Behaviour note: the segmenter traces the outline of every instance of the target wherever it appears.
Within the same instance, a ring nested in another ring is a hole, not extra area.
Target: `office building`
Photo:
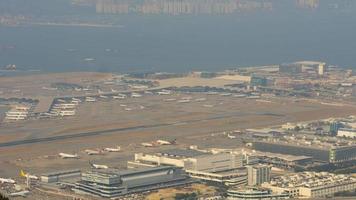
[[[255,75],[251,77],[250,84],[252,86],[267,86],[267,82],[268,82],[267,78],[258,76],[256,76]]]
[[[285,64],[281,64],[279,67],[279,72],[282,73],[286,73],[295,74],[299,73],[313,71],[311,72],[316,73],[320,76],[324,75],[325,71],[325,67],[326,63],[321,62],[309,61],[299,61],[301,62],[297,62]]]
[[[168,187],[172,187],[187,184],[193,182],[182,170],[174,167],[164,166],[166,167],[161,167],[149,168],[137,170],[115,171],[90,171],[82,173],[81,180],[76,183],[74,191],[77,193],[91,195],[106,198],[112,198],[128,194],[136,193]]]
[[[271,200],[290,199],[289,194],[285,193],[280,194],[274,193],[270,189],[258,187],[249,187],[245,188],[232,188],[228,189],[227,194],[227,199],[230,200]]]
[[[269,182],[270,180],[271,171],[271,167],[270,167],[266,165],[254,165],[250,166],[247,166],[248,181],[248,185],[250,186],[254,186],[259,185],[265,182]]]
[[[342,124],[338,122],[332,122],[330,125],[330,130],[329,128],[330,135],[335,136],[338,134],[339,127],[340,129],[342,126]]]
[[[356,189],[356,178],[346,175],[338,175],[325,172],[303,172],[294,174],[276,177],[271,180],[270,183],[263,183],[262,186],[271,189],[275,193],[279,194],[283,194],[288,193],[291,197],[296,198],[321,198],[329,196],[333,196],[335,193],[347,191],[352,191]]]

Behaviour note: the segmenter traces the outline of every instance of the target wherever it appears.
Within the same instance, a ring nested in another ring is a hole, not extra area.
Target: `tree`
[[[0,193],[0,200],[8,200],[10,199],[4,196],[4,195]]]

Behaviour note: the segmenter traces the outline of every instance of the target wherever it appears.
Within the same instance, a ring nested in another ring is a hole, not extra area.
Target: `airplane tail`
[[[89,165],[93,168],[95,168],[91,161],[89,161]]]
[[[25,177],[27,177],[26,173],[22,170],[20,170],[20,176]]]

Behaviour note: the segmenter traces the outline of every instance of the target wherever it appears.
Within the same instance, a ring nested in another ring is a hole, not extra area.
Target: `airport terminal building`
[[[162,167],[149,168],[137,170],[115,171],[90,171],[82,173],[81,180],[76,183],[75,186],[74,191],[79,194],[84,194],[96,196],[106,198],[112,198],[133,193],[143,192],[147,191],[166,187],[170,187],[182,185],[195,182],[187,176],[185,172],[180,169],[175,167],[164,166]]]
[[[320,146],[302,145],[287,143],[275,142],[260,141],[253,142],[253,149],[264,152],[280,153],[301,156],[307,156],[311,157],[315,160],[320,161],[332,163],[339,163],[347,161],[356,160],[356,145],[350,146]]]
[[[133,168],[137,167],[174,166],[182,168],[190,177],[207,181],[229,185],[243,185],[247,184],[247,172],[245,168],[243,168],[243,157],[241,154],[221,153],[214,154],[190,149],[173,149],[169,150],[166,150],[156,154],[147,154],[139,153],[135,154],[135,161],[128,161],[128,166]]]

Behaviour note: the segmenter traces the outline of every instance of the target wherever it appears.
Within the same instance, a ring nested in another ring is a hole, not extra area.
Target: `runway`
[[[253,114],[257,114],[255,113],[248,113],[234,112],[236,113],[225,114],[202,119],[198,119],[185,121],[181,121],[170,123],[162,123],[147,125],[129,127],[112,129],[97,131],[77,133],[70,134],[66,135],[47,137],[42,138],[38,138],[19,140],[1,143],[0,144],[0,148],[3,147],[7,147],[18,146],[22,145],[31,144],[54,141],[71,139],[75,138],[88,137],[103,135],[118,132],[133,131],[149,129],[154,128],[158,128],[171,126],[175,126],[191,124],[199,122],[207,121],[212,120],[222,119],[234,117],[245,116]],[[263,115],[265,114],[261,114],[259,115]]]

